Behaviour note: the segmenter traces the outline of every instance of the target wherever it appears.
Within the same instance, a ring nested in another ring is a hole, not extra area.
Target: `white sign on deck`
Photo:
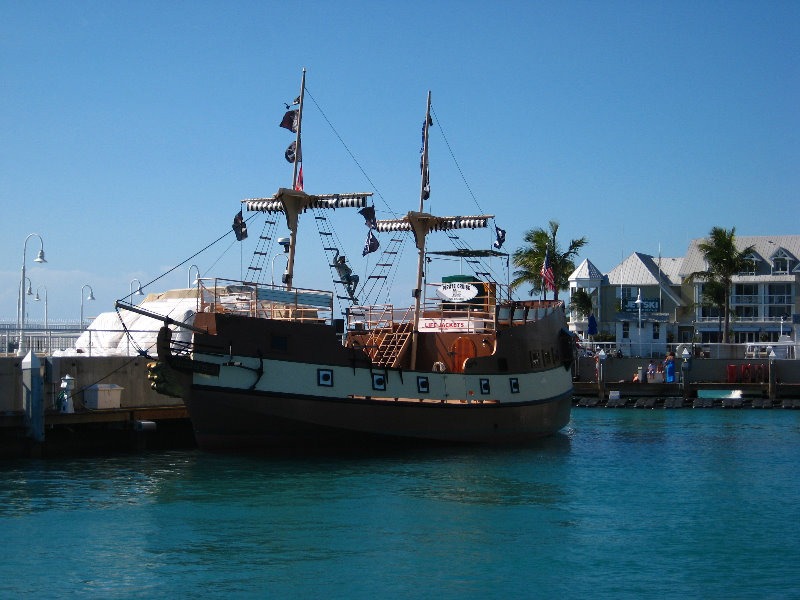
[[[478,320],[470,318],[456,319],[421,318],[419,322],[419,332],[444,332],[448,331],[461,332],[475,332],[476,330],[485,328],[486,324],[483,319]]]
[[[461,282],[442,283],[436,290],[437,296],[441,299],[450,302],[465,302],[471,300],[477,296],[479,289],[470,283]]]

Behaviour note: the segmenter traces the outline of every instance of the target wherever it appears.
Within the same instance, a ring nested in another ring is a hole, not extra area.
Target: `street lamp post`
[[[598,368],[597,372],[598,388],[598,396],[601,403],[605,398],[605,375],[604,371],[605,365],[605,361],[607,357],[606,353],[602,347],[597,355],[597,364]]]
[[[40,288],[44,288],[45,300],[44,298],[45,305],[44,322],[47,335],[47,354],[50,355],[51,351],[51,334],[49,329],[48,320],[48,297],[47,288],[45,285],[37,286],[36,294],[34,298],[36,302],[40,301],[39,292]]]
[[[83,295],[84,289],[88,287],[90,291],[88,296],[87,296],[86,300],[93,301],[95,300],[93,293],[92,287],[88,284],[84,284],[81,289],[81,303],[80,324],[80,328],[81,332],[84,328],[83,326],[84,320],[84,313],[83,302],[84,300]]]
[[[641,298],[641,291],[639,287],[638,292],[637,298],[635,302],[635,303],[638,307],[638,328],[641,329],[642,310],[642,306],[643,302]]]
[[[192,269],[195,269],[197,271],[197,275],[194,284],[199,284],[200,276],[199,266],[192,264],[188,269],[188,275],[187,288],[191,290],[193,283],[191,277]]]
[[[134,304],[133,299],[134,295],[144,296],[141,286],[141,282],[137,277],[131,280],[129,289],[131,290],[128,299],[132,306]],[[130,356],[130,333],[126,337],[127,351],[127,355]],[[135,293],[133,290],[133,284],[135,280],[138,284]],[[124,327],[124,321],[123,324]]]
[[[43,245],[43,241],[40,235],[36,233],[31,233],[25,238],[23,249],[23,257],[19,292],[18,313],[18,324],[19,335],[18,354],[22,355],[23,351],[23,347],[25,320],[25,288],[24,290],[26,275],[26,251],[28,239],[35,236],[40,239],[40,249],[34,262],[43,263],[47,262],[44,256]]]
[[[129,288],[130,292],[128,299],[133,305],[133,295],[144,296],[142,289],[140,280],[137,277],[131,280]],[[136,291],[134,293],[133,286],[133,282],[135,281],[138,283]]]
[[[635,303],[638,307],[638,337],[639,351],[638,355],[641,356],[643,351],[642,336],[642,306],[643,302],[641,298],[641,290],[639,287],[637,297]]]

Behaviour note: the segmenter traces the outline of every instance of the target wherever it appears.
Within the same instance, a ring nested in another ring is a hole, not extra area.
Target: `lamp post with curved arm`
[[[45,296],[44,300],[45,304],[44,323],[48,341],[47,346],[47,354],[50,355],[51,351],[51,334],[49,329],[48,320],[48,299],[47,288],[44,284],[37,287],[36,294],[33,301],[40,302],[39,291],[40,289],[44,288],[44,292]]]
[[[84,302],[83,293],[84,289],[88,287],[90,292],[86,299],[90,301],[94,301],[95,299],[92,288],[89,284],[84,284],[81,289],[81,303],[80,322],[80,326],[81,332],[84,328],[83,324],[84,322],[84,317],[83,300]]]
[[[128,300],[132,306],[134,304],[133,299],[134,295],[144,296],[141,286],[141,281],[137,278],[135,278],[130,281],[130,292]],[[130,356],[130,333],[126,337],[127,355]],[[134,280],[138,283],[136,291],[134,293],[133,286]]]
[[[133,296],[136,295],[140,296],[144,296],[142,289],[140,280],[137,278],[135,278],[130,281],[130,293],[128,299],[131,304],[133,304]],[[136,291],[133,290],[133,284],[135,280],[138,283]]]
[[[37,237],[40,241],[40,249],[34,262],[43,263],[47,262],[44,256],[43,241],[40,235],[36,233],[31,233],[25,239],[23,249],[23,257],[19,292],[18,311],[18,327],[19,333],[18,354],[22,355],[24,350],[23,347],[25,320],[25,290],[26,268],[26,257],[27,241],[32,237]]]
[[[191,290],[193,283],[191,277],[192,269],[195,269],[197,272],[196,279],[193,284],[199,284],[200,275],[199,266],[192,264],[188,269],[188,275],[187,288]]]

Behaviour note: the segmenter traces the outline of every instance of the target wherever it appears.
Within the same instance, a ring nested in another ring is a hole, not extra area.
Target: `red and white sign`
[[[465,302],[471,300],[477,296],[479,290],[476,286],[470,283],[462,282],[443,283],[437,288],[436,293],[440,299],[450,302]]]
[[[465,318],[461,319],[447,319],[421,318],[419,322],[419,332],[445,332],[449,331],[460,332],[475,332],[476,328],[481,329],[485,328],[485,321]]]

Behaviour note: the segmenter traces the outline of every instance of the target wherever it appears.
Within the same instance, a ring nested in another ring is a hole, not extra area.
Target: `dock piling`
[[[21,363],[22,377],[23,403],[27,435],[36,443],[44,443],[44,423],[43,390],[41,372],[41,360],[30,350]]]

